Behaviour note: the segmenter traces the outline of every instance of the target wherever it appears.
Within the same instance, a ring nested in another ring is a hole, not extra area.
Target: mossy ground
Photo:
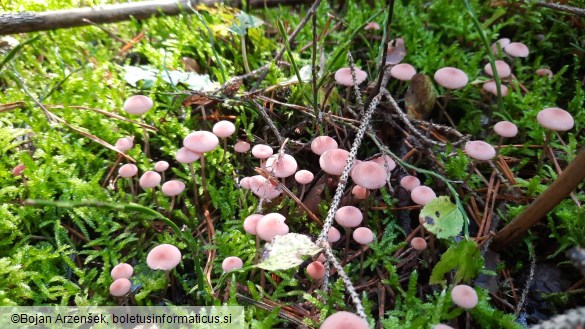
[[[236,273],[231,288],[221,270],[221,260],[236,254],[247,264],[255,263],[255,238],[243,232],[242,220],[256,211],[258,199],[237,186],[236,179],[256,174],[257,159],[231,151],[236,139],[281,147],[253,101],[265,107],[281,136],[305,144],[318,134],[329,134],[348,150],[358,124],[332,115],[355,119],[346,109],[346,89],[334,85],[332,74],[347,64],[347,51],[369,75],[361,90],[364,102],[379,73],[381,31],[363,30],[364,23],[375,21],[383,27],[387,16],[383,2],[350,2],[321,4],[317,9],[318,63],[322,63],[317,99],[328,116],[316,126],[313,114],[314,91],[310,83],[276,85],[296,75],[292,66],[277,66],[271,59],[284,43],[276,22],[280,21],[289,36],[306,14],[307,6],[255,9],[250,14],[265,20],[263,25],[249,29],[245,37],[247,61],[251,70],[270,64],[259,94],[245,94],[254,87],[258,76],[246,79],[234,93],[219,93],[204,103],[182,106],[190,91],[186,83],[170,84],[162,78],[167,72],[193,70],[220,84],[245,73],[240,37],[228,29],[238,24],[237,10],[227,7],[198,7],[196,14],[106,24],[104,30],[91,26],[13,36],[21,43],[31,40],[7,61],[8,48],[0,56],[0,150],[0,305],[114,305],[119,301],[109,296],[110,269],[119,262],[134,264],[133,291],[137,305],[237,304],[247,306],[247,318],[253,327],[297,326],[235,295],[239,293],[259,303],[270,301],[277,305],[301,307],[308,312],[306,323],[313,326],[336,309],[353,310],[340,280],[333,275],[327,303],[320,298],[322,294],[301,267],[273,274],[252,270]],[[517,123],[520,133],[499,151],[519,185],[513,191],[501,186],[497,197],[487,198],[499,179],[486,164],[478,167],[484,178],[474,173],[465,184],[454,183],[471,222],[469,235],[481,243],[488,235],[477,236],[479,225],[489,217],[498,222],[494,232],[513,219],[559,175],[548,158],[539,174],[535,170],[546,130],[536,123],[536,114],[545,107],[562,107],[574,115],[576,127],[552,140],[552,150],[560,168],[566,167],[584,144],[585,110],[585,50],[584,19],[516,1],[503,2],[496,6],[470,1],[490,43],[502,37],[527,44],[532,53],[526,58],[508,60],[515,77],[506,83],[511,90],[499,107],[495,97],[480,90],[488,53],[462,1],[397,1],[389,38],[403,37],[408,53],[404,60],[429,77],[442,66],[456,66],[467,73],[471,84],[451,93],[437,86],[438,104],[443,105],[459,132],[498,145],[492,126],[503,118]],[[361,296],[370,322],[380,322],[387,328],[425,328],[442,321],[466,328],[466,317],[453,304],[448,293],[455,277],[447,270],[445,285],[429,285],[432,270],[448,248],[457,248],[458,242],[434,239],[432,251],[417,256],[405,251],[406,238],[418,225],[418,207],[405,208],[410,200],[403,190],[383,188],[367,205],[368,224],[378,238],[364,253],[361,267],[359,247],[350,245],[352,257],[344,266]],[[520,241],[501,254],[496,266],[484,254],[465,282],[473,285],[481,269],[494,291],[478,287],[480,305],[471,312],[471,326],[485,328],[520,327],[513,316],[527,282],[534,282],[519,318],[531,323],[583,303],[583,278],[567,261],[565,250],[585,243],[585,211],[578,205],[585,201],[582,183],[572,198],[565,199]],[[88,138],[89,134],[113,145],[118,138],[135,135],[135,147],[128,152],[142,173],[162,159],[172,163],[165,177],[183,180],[189,186],[170,214],[168,197],[141,190],[134,202],[159,212],[196,238],[196,248],[150,213],[123,208],[87,207],[23,206],[26,199],[70,201],[98,201],[121,205],[132,199],[125,180],[101,186],[117,154]],[[400,121],[393,123],[383,113],[392,109],[384,102],[374,115],[371,127],[382,143],[413,166],[438,173],[450,181],[464,181],[471,163],[459,147],[433,148],[411,135]],[[227,153],[220,148],[205,155],[207,190],[203,192],[199,164],[195,165],[202,205],[195,209],[189,168],[173,159],[184,137],[192,130],[209,130],[219,118],[236,123],[236,136],[229,139]],[[134,94],[149,95],[156,105],[142,119],[158,131],[149,133],[150,158],[143,153],[144,131],[138,124],[113,118],[91,110],[98,109],[136,120],[121,109],[125,99]],[[184,251],[183,261],[172,274],[171,288],[164,289],[164,274],[149,269],[144,262],[149,249],[160,243],[172,243]],[[264,212],[278,212],[288,217],[290,231],[317,236],[321,227],[306,216],[290,198],[282,197],[264,205]],[[299,68],[311,65],[311,22],[302,30],[283,59]],[[51,10],[81,6],[73,1],[30,2],[16,1],[0,5],[5,12]],[[297,157],[299,167],[319,173],[318,157],[293,142],[286,149]],[[325,184],[323,193],[312,195],[313,211],[323,220],[335,190]],[[157,75],[154,79],[128,84],[125,66],[149,66]],[[452,196],[442,180],[419,173],[420,180],[441,195]],[[392,80],[387,87],[402,107],[408,83]],[[366,138],[357,155],[362,160],[380,152],[373,140]],[[451,125],[437,104],[425,120]],[[50,120],[38,103],[78,130]],[[20,163],[26,166],[24,176],[12,177],[11,170]],[[552,78],[537,76],[535,70],[545,67],[555,72]],[[407,170],[398,167],[391,181],[394,188]],[[548,275],[558,278],[559,286],[551,289],[544,284]],[[534,258],[535,278],[527,278]],[[202,288],[197,274],[203,271],[206,278]],[[300,187],[286,181],[295,194]],[[571,5],[585,7],[584,1],[573,1]],[[353,94],[348,104],[357,111]],[[301,105],[295,109],[276,102]],[[342,243],[336,250],[345,259]],[[85,1],[83,6],[99,4]]]

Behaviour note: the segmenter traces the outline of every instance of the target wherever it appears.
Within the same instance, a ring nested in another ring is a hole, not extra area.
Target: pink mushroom
[[[110,273],[113,280],[116,280],[120,278],[124,278],[128,279],[132,276],[133,272],[133,267],[130,265],[126,263],[120,263],[113,268]]]
[[[411,65],[406,63],[401,63],[394,66],[390,69],[390,73],[393,78],[403,81],[407,81],[411,80],[413,76],[417,73],[416,69]]]
[[[322,155],[325,152],[329,150],[336,149],[338,148],[338,143],[332,138],[328,136],[317,136],[311,143],[311,148],[312,152],[318,155]]]
[[[112,296],[119,297],[125,296],[130,290],[131,286],[131,282],[126,278],[118,278],[110,285],[109,289]]]
[[[285,217],[280,214],[276,213],[271,213],[266,215],[259,219],[256,226],[256,230],[257,236],[261,238],[262,240],[270,242],[275,236],[284,235],[289,232],[289,227],[285,223]]]
[[[478,296],[475,290],[471,286],[461,284],[454,287],[451,292],[451,296],[454,303],[458,306],[465,309],[469,309],[473,308],[477,305],[478,301]]]
[[[370,329],[368,322],[357,315],[356,314],[344,311],[338,311],[325,319],[321,325],[319,329]]]
[[[225,258],[223,262],[222,263],[222,267],[223,271],[228,272],[229,272],[240,269],[243,267],[243,261],[238,257],[234,256],[230,256],[230,257]]]
[[[412,176],[408,175],[406,176],[405,176],[400,180],[400,184],[404,189],[408,191],[412,191],[415,187],[417,187],[421,185],[420,181],[416,176]]]
[[[411,199],[416,203],[420,205],[425,205],[437,197],[435,193],[430,187],[424,186],[417,186],[411,190]]]
[[[353,86],[351,68],[345,67],[336,71],[334,75],[335,80],[338,84],[346,86]],[[356,84],[358,85],[365,81],[367,77],[367,73],[360,69],[356,68],[355,70]]]
[[[155,247],[148,253],[146,261],[149,268],[155,270],[159,270],[170,271],[178,265],[181,260],[182,255],[179,249],[173,245],[169,244],[162,244]]]
[[[445,67],[435,71],[434,78],[437,83],[443,87],[447,89],[459,89],[464,87],[468,82],[468,78],[466,74],[462,70],[452,67]]]
[[[314,280],[319,280],[326,276],[326,270],[324,266],[321,262],[317,261],[313,261],[307,266],[306,270],[308,275]]]

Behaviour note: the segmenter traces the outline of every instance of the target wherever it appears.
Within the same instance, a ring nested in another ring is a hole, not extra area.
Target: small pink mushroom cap
[[[203,153],[208,152],[214,149],[218,146],[219,142],[218,137],[214,134],[208,131],[196,131],[189,134],[184,138],[183,142],[183,146],[193,152]]]
[[[177,161],[181,163],[192,163],[197,160],[202,156],[202,154],[197,152],[193,152],[188,149],[184,147],[182,147],[177,151],[176,156],[175,155]]]
[[[285,224],[285,217],[280,214],[276,213],[271,213],[266,215],[259,219],[256,226],[256,230],[258,237],[265,241],[272,241],[273,238],[280,235],[285,235],[289,232],[289,228],[287,224]]]
[[[132,276],[133,272],[133,267],[130,265],[126,263],[121,263],[117,265],[111,270],[111,276],[113,280],[116,280],[120,278],[124,278],[128,279]]]
[[[238,257],[234,256],[230,256],[230,257],[225,258],[222,263],[222,267],[223,271],[228,272],[235,270],[240,269],[243,267],[243,261]]]
[[[119,297],[126,295],[130,290],[131,286],[131,282],[126,278],[117,278],[110,286],[110,293],[112,296]]]
[[[142,95],[135,95],[128,98],[124,103],[123,108],[127,113],[137,115],[143,114],[149,110],[153,107],[153,101],[149,97]]]
[[[475,290],[471,287],[467,285],[457,285],[452,289],[451,296],[454,303],[458,306],[465,309],[469,309],[473,308],[477,305],[478,301],[478,296]]]
[[[525,44],[517,42],[512,42],[514,43],[510,43],[504,47],[504,52],[510,56],[515,57],[527,57],[529,54],[529,49]]]
[[[167,170],[169,167],[169,163],[166,161],[159,161],[155,163],[154,167],[155,171],[159,172],[163,172]]]
[[[334,78],[337,83],[341,85],[348,86],[353,86],[351,70],[348,66],[335,71]],[[361,84],[367,77],[367,73],[360,69],[356,68],[355,70],[356,84]]]
[[[459,89],[464,87],[468,82],[468,78],[465,72],[459,69],[452,67],[445,67],[436,71],[434,75],[435,80],[438,84],[447,89]]]
[[[273,184],[267,179],[260,175],[257,175],[250,177],[249,182],[250,190],[258,197],[270,200],[278,196],[282,192],[278,188],[278,186]]]
[[[411,191],[416,187],[420,186],[420,181],[416,176],[412,176],[408,175],[409,176],[404,176],[400,181],[400,185],[405,189],[408,191]]]
[[[22,175],[22,174],[26,168],[26,166],[21,164],[16,166],[12,169],[12,175],[14,176],[18,176]]]
[[[363,219],[363,215],[361,211],[357,208],[353,206],[345,206],[338,209],[335,214],[335,221],[340,225],[347,228],[359,226]]]
[[[385,168],[387,167],[390,171],[394,170],[396,168],[396,164],[392,159],[390,156],[386,155],[381,155],[383,156],[379,156],[371,160],[371,161],[376,163],[380,165]]]
[[[499,78],[506,78],[510,76],[511,74],[511,69],[509,65],[504,61],[500,60],[496,60],[495,63],[496,68]],[[484,70],[489,76],[493,76],[493,71],[490,63],[488,63],[484,66]]]
[[[535,71],[536,74],[540,76],[547,76],[548,78],[552,78],[554,74],[553,73],[550,69],[546,68],[540,68]]]
[[[424,186],[419,186],[412,189],[411,194],[411,199],[416,203],[420,205],[425,205],[431,201],[432,200],[436,198],[436,194],[435,193],[430,187]]]
[[[567,131],[573,128],[574,124],[574,120],[570,113],[560,108],[552,107],[554,108],[546,108],[541,111],[537,114],[537,120],[539,124],[548,129],[556,131]]]
[[[497,54],[498,52],[498,47],[503,50],[509,43],[510,45],[511,40],[507,38],[502,38],[498,40],[491,45],[491,49],[494,54]]]
[[[500,121],[494,125],[493,129],[496,134],[502,137],[509,138],[511,138],[516,136],[518,132],[518,128],[517,127],[514,123],[507,121]]]
[[[352,195],[356,198],[360,200],[362,200],[366,199],[369,194],[368,189],[365,188],[365,187],[358,185],[357,185],[353,187],[352,191]]]
[[[300,171],[296,172],[294,177],[297,182],[297,183],[305,185],[310,183],[313,181],[314,177],[313,173],[307,170],[298,170]]]
[[[374,22],[368,22],[364,28],[364,30],[380,30],[380,25],[378,23]]]
[[[152,171],[146,171],[141,177],[139,181],[139,185],[144,189],[151,188],[153,188],[159,185],[161,181],[161,177],[159,173]]]
[[[115,146],[116,149],[122,152],[125,152],[133,148],[134,142],[133,144],[134,137],[123,137],[121,138],[120,138],[116,141]]]
[[[367,161],[356,164],[351,172],[351,177],[354,182],[355,183],[368,189],[378,189],[386,184],[387,177],[387,170],[382,166],[372,161]]]
[[[370,329],[368,322],[357,315],[356,314],[344,311],[338,311],[325,319],[321,325],[319,329]]]
[[[224,138],[231,136],[235,131],[235,126],[232,122],[224,120],[218,122],[213,126],[212,130],[213,132],[217,137]]]
[[[327,241],[333,243],[339,241],[339,240],[341,237],[339,230],[334,227],[330,227],[330,228],[327,235]]]
[[[497,96],[497,86],[495,81],[493,79],[482,84],[482,89],[485,91]],[[503,97],[506,97],[509,93],[508,87],[506,85],[500,84],[500,90]]]
[[[174,268],[178,265],[181,260],[182,255],[179,249],[173,245],[169,244],[162,244],[153,248],[148,254],[146,259],[148,267],[154,270],[162,270],[166,271],[170,270]]]
[[[306,269],[307,273],[311,278],[315,280],[319,280],[326,276],[326,270],[324,266],[321,262],[317,261],[313,261],[308,265]]]
[[[244,189],[250,189],[250,177],[244,177],[240,180],[239,185],[240,187]]]
[[[118,173],[121,177],[125,178],[129,178],[134,176],[137,174],[138,170],[137,166],[133,164],[124,164],[119,168]]]
[[[412,239],[410,243],[413,249],[417,250],[418,251],[424,251],[427,247],[427,243],[424,238],[418,237],[416,237]]]
[[[265,159],[273,155],[273,150],[270,146],[263,144],[258,144],[253,147],[252,148],[252,155],[257,158],[260,159]]]
[[[487,143],[483,141],[468,141],[465,146],[465,151],[469,157],[474,159],[483,161],[492,159],[496,154],[494,147]]]
[[[320,166],[322,170],[331,175],[335,175],[337,176],[341,175],[345,166],[349,153],[348,151],[341,149],[333,149],[325,152],[320,156],[319,161]]]
[[[353,233],[353,239],[358,243],[364,245],[366,245],[372,242],[374,238],[373,233],[369,228],[365,227],[358,227]]]
[[[181,193],[185,190],[185,185],[182,181],[176,180],[169,180],[162,185],[161,189],[163,193],[167,196],[175,196]]]
[[[256,235],[256,227],[259,220],[264,216],[260,214],[252,214],[245,218],[243,225],[244,229],[247,233],[252,235]]]
[[[322,155],[325,152],[329,150],[336,149],[338,148],[338,143],[332,138],[328,136],[317,136],[311,143],[311,148],[312,152],[318,155]]]
[[[411,80],[413,76],[417,73],[416,69],[411,65],[406,63],[402,63],[396,65],[391,68],[390,72],[391,76],[399,80],[403,81],[407,81]]]
[[[244,153],[250,150],[251,147],[250,144],[244,141],[238,141],[234,146],[234,151],[240,153]]]
[[[265,165],[266,170],[272,174],[276,177],[283,178],[291,176],[295,173],[298,167],[297,161],[294,158],[294,157],[288,154],[275,154],[268,158]]]

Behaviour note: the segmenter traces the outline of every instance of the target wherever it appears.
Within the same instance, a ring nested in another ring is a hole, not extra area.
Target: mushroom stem
[[[162,179],[161,181],[161,185],[165,183],[165,174],[163,170],[161,173]]]
[[[550,142],[552,135],[552,130],[548,130],[545,135],[545,139],[543,147],[543,150],[539,158],[536,170],[536,175],[538,175],[542,166],[547,149],[547,148],[550,143]]]
[[[198,189],[197,186],[195,172],[193,167],[193,163],[188,163],[193,183],[194,193],[194,204],[197,210],[199,209]]]
[[[349,247],[350,241],[351,229],[344,226],[346,239],[345,243],[345,247],[346,261],[349,257]]]
[[[204,196],[207,191],[206,185],[205,166],[204,154],[202,154],[200,160],[201,169],[202,181],[202,185]]]
[[[175,200],[175,196],[171,196],[171,201],[169,207],[169,211],[168,209],[169,215],[170,215],[174,207]]]
[[[500,149],[503,143],[504,137],[502,136],[501,135],[497,146],[495,149],[496,151],[496,156],[500,155],[499,154]]]
[[[170,270],[166,270],[165,273],[165,283],[163,291],[161,295],[161,298],[164,298],[166,294],[170,280]]]
[[[150,158],[149,136],[148,132],[146,128],[143,128],[144,138],[144,150],[146,157]],[[142,123],[146,124],[144,118],[144,113],[143,115],[142,113],[141,118]]]
[[[114,164],[109,171],[107,175],[102,184],[102,187],[105,187],[112,176],[114,171],[121,161],[122,160],[122,156],[123,155],[119,154]]]
[[[153,202],[156,208],[158,208],[158,202],[156,190],[156,186],[152,188],[153,192]]]
[[[306,184],[303,184],[302,187],[301,193],[299,199],[300,200],[302,201],[305,191]]]
[[[466,184],[469,179],[475,170],[477,166],[477,160],[474,159],[472,162],[470,169],[467,175],[463,181],[463,184]]]

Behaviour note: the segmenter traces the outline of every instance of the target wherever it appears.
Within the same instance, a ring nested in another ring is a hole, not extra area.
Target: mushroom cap
[[[338,176],[342,174],[344,168],[349,155],[348,151],[341,149],[333,149],[324,152],[319,159],[319,163],[322,170],[329,174]]]
[[[411,190],[411,199],[416,203],[420,205],[425,205],[431,201],[432,200],[436,198],[436,194],[435,193],[430,187],[424,186],[418,186]]]
[[[134,176],[137,174],[138,170],[137,166],[133,164],[124,164],[119,168],[118,173],[121,177],[125,178],[129,178]]]
[[[339,230],[332,226],[329,230],[327,236],[327,241],[333,243],[339,241],[339,240],[341,237]]]
[[[222,263],[222,267],[223,271],[228,272],[235,270],[240,269],[243,267],[243,261],[238,257],[234,256],[230,256],[230,257],[225,258]]]
[[[495,81],[493,79],[482,84],[482,89],[496,96],[498,95],[497,92],[497,86]],[[503,97],[507,96],[508,94],[508,88],[505,84],[500,84],[500,90]]]
[[[332,149],[336,149],[338,148],[338,144],[332,137],[326,136],[317,136],[311,143],[311,148],[312,152],[318,155],[322,155],[325,152]]]
[[[257,158],[261,159],[265,159],[273,155],[274,151],[273,150],[270,146],[263,144],[258,144],[253,147],[252,148],[252,155]]]
[[[307,273],[311,278],[315,280],[319,280],[323,278],[326,274],[326,271],[325,267],[321,262],[317,261],[313,261],[308,265],[306,269]]]
[[[116,141],[115,146],[116,149],[122,152],[125,152],[133,148],[134,142],[133,144],[134,137],[123,137],[121,138],[120,138]]]
[[[416,187],[420,186],[420,180],[415,176],[408,175],[403,177],[400,181],[400,185],[405,189],[408,191],[411,191]]]
[[[495,63],[496,68],[499,78],[506,78],[510,76],[511,74],[511,69],[510,67],[505,61],[501,60],[496,60]],[[489,76],[493,76],[493,71],[490,63],[488,63],[484,66],[484,70]]]
[[[370,161],[366,161],[357,164],[352,170],[351,177],[355,184],[362,186],[368,189],[378,189],[386,184],[387,177],[387,172],[385,168],[377,163]]]
[[[518,132],[518,128],[514,123],[507,121],[500,121],[494,125],[493,129],[496,134],[502,137],[509,138],[514,137],[516,136]]]
[[[438,324],[433,326],[433,329],[454,329],[454,328],[448,325],[442,324]]]
[[[244,229],[247,233],[252,235],[256,235],[256,228],[258,221],[264,216],[261,214],[252,214],[248,216],[247,216],[243,224]]]
[[[474,159],[483,161],[492,159],[496,154],[494,147],[487,143],[483,141],[470,141],[465,144],[465,151],[469,157]]]
[[[160,174],[154,171],[147,171],[140,177],[139,184],[141,188],[145,189],[149,188],[153,188],[159,185],[161,181],[161,177]]]
[[[364,28],[364,30],[380,30],[380,25],[378,23],[374,22],[368,22]]]
[[[296,172],[294,176],[297,183],[305,185],[306,184],[308,184],[312,182],[314,178],[314,174],[308,170],[300,170]]]
[[[411,80],[413,76],[417,73],[416,69],[411,65],[406,63],[401,63],[394,66],[390,69],[390,72],[391,76],[399,80],[403,81],[407,81]]]
[[[169,167],[169,163],[166,161],[159,161],[155,163],[154,167],[155,171],[159,172],[163,172],[167,170]]]
[[[387,169],[391,171],[395,169],[396,168],[396,164],[393,160],[389,155],[381,155],[369,161],[375,162],[385,168],[387,167]]]
[[[224,120],[223,120],[214,124],[212,131],[217,137],[224,138],[231,136],[235,131],[235,126],[232,122]]]
[[[412,239],[410,243],[413,249],[417,250],[418,251],[423,251],[427,248],[427,244],[426,240],[420,237],[416,237]]]
[[[113,280],[116,280],[120,278],[124,278],[128,279],[132,276],[133,272],[133,267],[130,265],[126,263],[120,263],[114,267],[111,271],[111,276]]]
[[[181,260],[182,255],[179,249],[173,245],[169,244],[162,244],[153,248],[148,254],[146,259],[148,267],[154,270],[158,270],[158,269],[167,271],[173,269],[178,265]]]
[[[353,233],[353,239],[358,243],[364,245],[368,244],[372,242],[374,238],[373,233],[369,228],[365,227],[358,227]]]
[[[369,325],[368,322],[357,315],[346,311],[338,311],[325,319],[321,325],[319,329],[369,329]]]
[[[126,278],[118,278],[110,285],[109,289],[112,296],[119,297],[126,295],[130,290],[131,286],[131,282]]]
[[[527,57],[529,54],[529,49],[525,44],[517,42],[512,42],[514,43],[510,43],[504,47],[504,52],[510,56],[515,57]]]
[[[162,185],[161,189],[163,193],[167,196],[175,196],[181,193],[185,190],[185,185],[182,181],[178,180],[169,180]]]
[[[260,175],[256,175],[249,178],[249,182],[250,190],[258,197],[270,200],[278,196],[282,192],[278,188],[278,186],[274,184],[267,179]]]
[[[266,161],[265,166],[266,170],[272,174],[276,177],[283,178],[288,177],[292,175],[297,171],[298,165],[294,157],[288,154],[279,154],[281,153],[270,156]]]
[[[14,176],[18,176],[22,175],[22,174],[26,168],[26,166],[21,164],[16,166],[12,169],[12,175]]]
[[[352,188],[352,195],[356,198],[360,200],[362,200],[366,199],[369,194],[369,190],[364,187],[359,185],[357,185]]]
[[[465,72],[459,69],[452,67],[445,67],[435,71],[434,78],[437,83],[443,87],[449,89],[459,89],[464,87],[468,82],[468,77]]]
[[[458,285],[453,288],[451,292],[451,296],[454,303],[458,306],[465,309],[469,309],[473,308],[477,305],[478,301],[478,296],[475,290],[471,287],[467,285]]]
[[[176,153],[176,160],[181,163],[192,163],[197,160],[201,158],[202,154],[197,152],[194,152],[184,147],[181,147]]]
[[[567,131],[573,128],[574,124],[574,119],[570,113],[560,108],[552,107],[554,108],[546,108],[540,111],[537,115],[537,120],[539,124],[548,129],[556,131]]]
[[[281,235],[285,235],[289,232],[289,228],[285,221],[286,218],[282,215],[278,213],[269,213],[258,220],[256,227],[257,236],[261,238],[262,240],[270,242],[275,237]]]
[[[149,97],[142,95],[135,95],[130,97],[124,102],[123,107],[124,111],[128,113],[137,115],[145,113],[153,107],[153,101]]]
[[[498,40],[491,45],[491,49],[494,54],[497,54],[498,52],[498,48],[499,48],[503,50],[509,43],[510,45],[511,40],[507,38],[502,38]]]
[[[347,67],[338,69],[334,75],[334,78],[337,83],[341,85],[348,86],[353,86],[352,76],[351,72],[351,68]],[[356,84],[358,85],[362,83],[367,77],[367,73],[364,71],[356,67],[355,70]]]
[[[250,150],[251,147],[250,144],[244,141],[238,141],[234,146],[234,151],[240,153],[244,153]]]
[[[184,138],[183,142],[183,146],[193,152],[200,153],[208,152],[214,149],[218,146],[219,142],[218,137],[214,134],[208,131],[196,131],[189,134]]]
[[[243,177],[239,182],[239,186],[244,189],[250,189],[250,181],[251,183],[250,177]]]
[[[547,76],[548,78],[552,78],[554,74],[553,73],[550,69],[546,68],[540,68],[535,71],[536,74],[540,76]]]
[[[350,227],[354,227],[359,226],[363,219],[363,215],[361,211],[357,208],[353,206],[345,206],[338,209],[335,214],[335,221],[340,225],[347,228]]]

